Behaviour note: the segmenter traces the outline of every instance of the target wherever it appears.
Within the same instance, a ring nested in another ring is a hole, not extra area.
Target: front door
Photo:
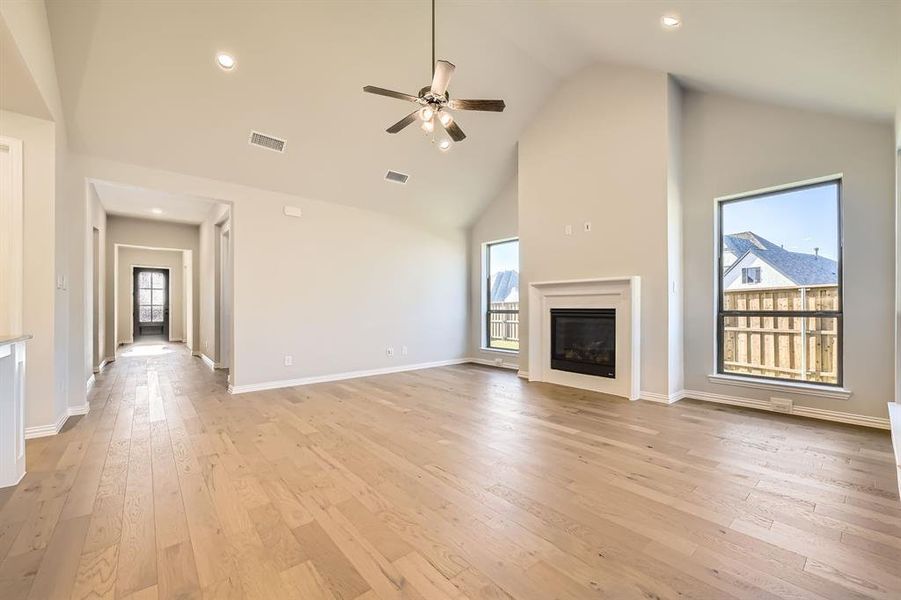
[[[134,339],[137,343],[142,336],[160,336],[168,340],[169,326],[168,270],[163,269],[135,267],[133,272],[134,286]]]

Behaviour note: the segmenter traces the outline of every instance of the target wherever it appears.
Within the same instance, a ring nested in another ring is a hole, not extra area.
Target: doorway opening
[[[216,226],[218,240],[217,253],[216,278],[218,285],[216,302],[217,314],[216,325],[218,346],[217,351],[218,367],[229,370],[229,377],[232,363],[232,333],[231,329],[232,317],[232,254],[230,221],[226,218]]]
[[[101,245],[100,232],[98,228],[94,227],[92,229],[92,313],[93,317],[92,324],[92,369],[95,373],[99,372],[102,359],[101,334],[101,287],[100,283],[101,279]]]
[[[169,270],[164,268],[133,267],[133,274],[134,297],[133,306],[133,338],[135,342],[144,341],[168,341],[169,333]]]

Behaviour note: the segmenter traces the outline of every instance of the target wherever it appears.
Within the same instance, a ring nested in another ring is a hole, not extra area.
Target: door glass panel
[[[167,298],[166,277],[164,273],[149,271],[139,271],[138,276],[138,285],[136,302],[138,306],[138,320],[142,323],[164,323]]]

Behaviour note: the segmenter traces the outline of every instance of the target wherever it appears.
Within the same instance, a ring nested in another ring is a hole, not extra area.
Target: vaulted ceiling
[[[520,133],[558,83],[594,61],[613,61],[673,72],[686,85],[873,118],[891,119],[899,96],[899,3],[892,0],[801,2],[662,2],[438,1],[437,54],[458,66],[449,91],[457,97],[506,99],[506,113],[457,113],[458,121],[469,137],[447,154],[438,152],[415,126],[393,136],[383,130],[411,110],[404,102],[363,94],[366,83],[412,93],[427,84],[430,76],[429,5],[427,1],[208,2],[203,0],[104,2],[50,0],[47,6],[71,148],[76,152],[419,218],[453,226],[468,224],[515,173],[515,146]],[[278,154],[247,145],[250,129],[288,139],[285,154]],[[217,50],[235,55],[238,68],[224,73],[213,61]],[[684,23],[677,31],[664,31],[659,24],[661,14],[678,12]],[[383,181],[388,168],[412,175],[406,187]]]

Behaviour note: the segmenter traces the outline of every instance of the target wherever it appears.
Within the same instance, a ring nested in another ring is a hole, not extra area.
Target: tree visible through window
[[[842,324],[840,180],[829,181],[724,200],[718,203],[719,232],[718,367],[719,373],[842,385]]]
[[[486,281],[485,289],[487,296],[486,325],[486,344],[488,348],[518,351],[519,347],[518,329],[519,325],[519,241],[514,239],[487,244],[485,253]]]

